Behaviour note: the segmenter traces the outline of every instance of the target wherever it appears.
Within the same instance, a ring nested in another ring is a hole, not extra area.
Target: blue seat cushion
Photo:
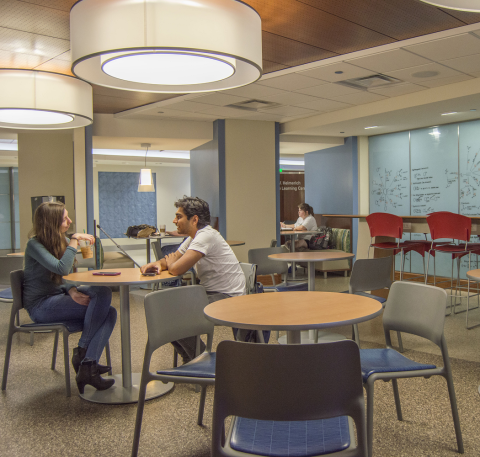
[[[237,451],[264,456],[287,457],[304,457],[327,454],[347,449],[350,445],[350,438],[348,420],[347,415],[336,418],[306,421],[265,421],[236,417],[230,444],[231,448]]]
[[[279,285],[275,287],[276,291],[279,292],[300,291],[308,291],[308,283],[296,283],[298,284]]]
[[[354,293],[354,295],[363,296],[365,297],[374,299],[383,304],[384,303],[385,303],[387,299],[382,297],[381,297],[365,292],[358,291]],[[344,291],[340,293],[349,293],[349,291]]]
[[[13,300],[13,297],[11,288],[8,288],[1,291],[0,292],[0,299],[9,300]]]
[[[375,373],[399,372],[419,370],[434,369],[437,367],[431,364],[423,364],[411,360],[396,351],[395,349],[361,349],[360,352],[361,366],[363,381],[366,382],[369,376]]]
[[[164,375],[179,376],[192,377],[215,378],[215,371],[216,353],[211,353],[205,352],[188,363],[179,367],[166,370],[161,370],[157,371],[157,374]]]
[[[23,324],[19,327],[25,328],[32,327],[37,327],[57,325],[64,325],[70,333],[74,333],[81,332],[83,329],[83,325],[84,325],[83,321],[70,321],[66,322],[62,322],[42,323],[35,323]]]

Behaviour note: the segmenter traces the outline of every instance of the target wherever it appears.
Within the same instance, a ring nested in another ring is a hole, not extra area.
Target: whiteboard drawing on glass
[[[378,208],[378,211],[390,213],[394,212],[407,204],[409,196],[408,194],[409,174],[408,170],[404,169],[396,170],[378,167],[375,170],[375,175],[372,179],[371,195],[373,200],[373,205]]]
[[[379,212],[384,212],[402,216],[410,214],[410,185],[409,162],[409,132],[401,132],[392,134],[376,136],[369,138],[369,191],[370,213]]]
[[[459,149],[460,181],[459,185],[460,189],[460,214],[467,216],[480,216],[480,121],[476,120],[459,124]]]

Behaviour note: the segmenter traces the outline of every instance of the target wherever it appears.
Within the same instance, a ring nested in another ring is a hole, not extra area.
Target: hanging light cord
[[[146,161],[147,162],[148,147],[147,145],[146,149],[145,162],[145,169],[147,165]]]

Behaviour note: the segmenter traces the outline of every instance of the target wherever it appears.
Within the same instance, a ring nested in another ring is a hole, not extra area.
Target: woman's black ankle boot
[[[100,375],[96,361],[86,360],[80,363],[79,370],[76,376],[76,381],[79,392],[83,395],[85,385],[90,385],[99,390],[105,390],[109,388],[114,384],[115,380],[113,379],[103,379]]]
[[[87,348],[77,347],[73,349],[73,355],[71,361],[75,371],[75,373],[78,373],[81,362],[85,357],[86,355]],[[110,366],[106,366],[99,364],[97,364],[98,370],[100,375],[108,372],[112,370]]]

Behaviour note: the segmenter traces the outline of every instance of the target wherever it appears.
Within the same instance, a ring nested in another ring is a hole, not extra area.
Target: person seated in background
[[[163,259],[147,264],[141,268],[141,272],[158,272],[165,270],[176,276],[184,274],[193,266],[200,283],[206,288],[209,304],[217,301],[234,296],[244,295],[246,286],[244,274],[234,253],[218,231],[210,227],[210,213],[208,203],[199,198],[185,196],[174,203],[177,210],[173,221],[177,228],[178,234],[188,236],[176,252],[166,255]],[[191,337],[171,342],[181,356],[186,364],[195,357],[196,337]],[[200,350],[204,352],[205,346],[202,341]]]
[[[62,276],[69,274],[73,266],[79,241],[88,241],[93,244],[95,240],[91,234],[74,233],[69,240],[65,235],[72,221],[63,203],[53,202],[45,202],[38,207],[34,215],[34,222],[25,251],[23,304],[31,319],[36,323],[69,323],[78,322],[82,324],[83,329],[77,348],[73,350],[72,364],[76,373],[76,382],[80,393],[84,394],[84,386],[88,384],[99,390],[109,389],[114,383],[114,379],[103,379],[100,375],[109,372],[111,367],[99,365],[99,359],[115,326],[117,314],[115,308],[111,307],[112,292],[107,286],[76,286],[63,283]]]
[[[287,225],[281,222],[281,228],[292,228],[296,232],[309,231],[313,231],[318,229],[316,221],[314,217],[314,213],[313,208],[309,205],[305,203],[298,204],[298,214],[299,216],[295,224]],[[299,250],[300,248],[304,248],[308,249],[308,242],[312,235],[302,235],[298,234],[295,243],[295,250]],[[286,247],[290,250],[291,241],[290,240],[285,243]]]

